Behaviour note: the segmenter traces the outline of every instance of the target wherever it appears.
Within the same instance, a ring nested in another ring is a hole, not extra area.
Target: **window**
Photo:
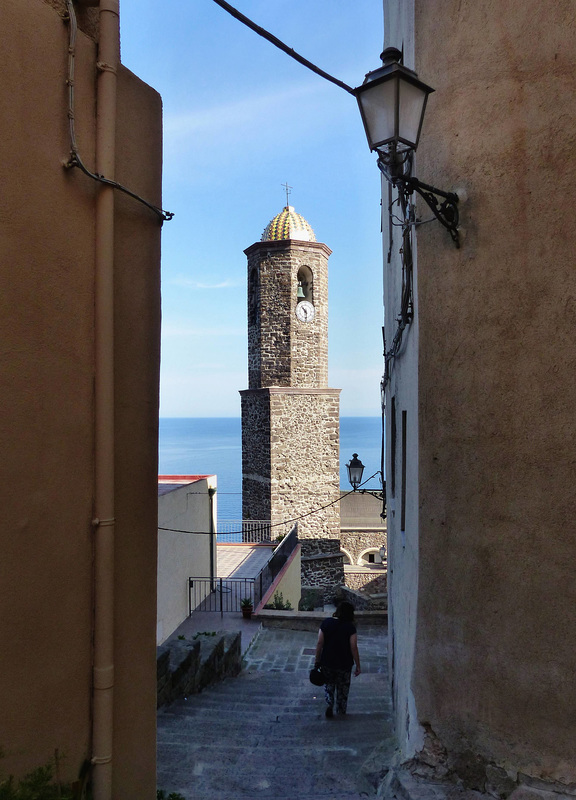
[[[361,553],[358,559],[357,563],[359,566],[382,565],[385,559],[383,559],[383,549],[369,548]]]
[[[405,531],[406,527],[406,485],[407,463],[406,445],[407,443],[407,411],[403,410],[402,413],[402,430],[401,434],[402,438],[402,474],[401,478],[402,482],[401,489],[401,531]]]
[[[396,460],[397,438],[396,404],[395,396],[393,396],[391,402],[391,497],[395,498],[396,482]]]

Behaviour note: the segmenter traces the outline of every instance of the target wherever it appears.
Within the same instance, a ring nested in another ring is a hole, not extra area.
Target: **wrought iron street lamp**
[[[401,64],[402,54],[397,48],[389,47],[381,55],[383,66],[367,74],[363,84],[354,90],[358,102],[370,149],[377,152],[379,168],[391,184],[407,195],[417,192],[431,209],[435,217],[449,232],[455,244],[459,248],[458,223],[458,196],[452,192],[446,192],[419,180],[411,175],[413,154],[418,144],[428,97],[435,90],[418,79],[417,73]]]
[[[417,148],[428,96],[434,90],[419,80],[415,72],[407,68],[400,62],[402,55],[400,51],[392,47],[386,49],[381,56],[383,66],[367,74],[363,85],[355,90],[370,147],[373,150],[389,145],[399,152]]]
[[[362,482],[362,478],[365,467],[359,458],[357,453],[354,453],[352,459],[348,462],[346,466],[348,474],[348,478],[349,482],[353,488],[353,491],[356,491]]]
[[[382,478],[382,473],[379,471],[375,473],[371,477],[379,476],[382,484],[382,491],[378,491],[367,489],[362,489],[358,488],[362,485],[362,478],[365,467],[359,458],[357,453],[354,453],[352,458],[346,465],[349,482],[354,492],[359,491],[363,494],[367,493],[382,501],[383,505],[383,509],[381,515],[382,519],[386,519],[385,489],[386,485]]]

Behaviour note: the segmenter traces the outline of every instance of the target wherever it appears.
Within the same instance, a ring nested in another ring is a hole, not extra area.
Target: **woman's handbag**
[[[315,666],[311,671],[310,669],[309,678],[311,683],[316,686],[323,686],[326,682],[321,666]]]

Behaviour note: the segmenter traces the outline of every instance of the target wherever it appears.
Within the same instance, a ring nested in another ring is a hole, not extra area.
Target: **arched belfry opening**
[[[313,303],[314,298],[313,274],[309,266],[303,265],[298,269],[297,276],[297,291],[296,302],[307,301]]]

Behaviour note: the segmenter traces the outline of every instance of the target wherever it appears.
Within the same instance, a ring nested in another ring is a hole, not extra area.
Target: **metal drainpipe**
[[[114,488],[114,188],[102,185],[97,189],[96,206],[95,276],[95,460],[94,619],[92,754],[94,800],[112,800],[114,651],[114,549],[115,527]],[[99,6],[99,28],[96,139],[96,172],[113,181],[115,177],[115,153],[117,74],[120,57],[119,0],[79,0],[82,5]]]
[[[214,502],[214,498],[216,494],[216,489],[212,487],[208,487],[208,493],[210,500],[210,566],[211,588],[214,584],[215,570],[215,535]]]

